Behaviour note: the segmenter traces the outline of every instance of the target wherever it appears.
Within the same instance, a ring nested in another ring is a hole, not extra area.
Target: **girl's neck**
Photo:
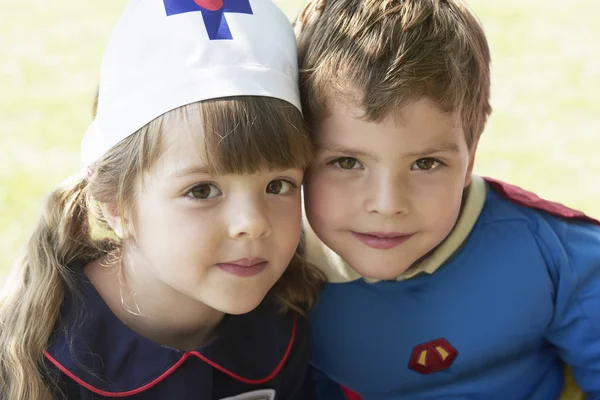
[[[215,331],[225,314],[176,291],[155,277],[131,273],[136,270],[132,264],[133,260],[129,257],[121,262],[122,256],[112,257],[93,261],[85,267],[84,272],[110,309],[121,322],[138,334],[159,344],[185,351],[196,349],[210,342],[215,336]]]

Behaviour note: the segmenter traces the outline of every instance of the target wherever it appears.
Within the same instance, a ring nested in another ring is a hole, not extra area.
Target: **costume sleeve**
[[[309,371],[309,361],[311,356],[310,333],[307,319],[298,315],[298,323],[293,348],[286,365],[283,388],[283,392],[278,398],[293,400],[314,400],[315,398],[313,383]]]
[[[548,217],[546,221],[552,226],[544,236],[542,241],[546,255],[550,255],[547,261],[555,289],[554,297],[555,311],[553,319],[547,331],[547,339],[555,345],[561,358],[570,365],[578,385],[587,395],[588,400],[600,400],[600,226],[591,223],[566,221]]]

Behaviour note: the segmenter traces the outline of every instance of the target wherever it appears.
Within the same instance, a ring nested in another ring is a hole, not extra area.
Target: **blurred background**
[[[534,191],[543,197],[561,202],[600,218],[600,158],[596,153],[600,146],[600,25],[597,20],[600,10],[600,2],[593,0],[560,1],[556,0],[471,0],[470,5],[482,21],[490,42],[493,60],[492,100],[494,111],[481,142],[476,168],[478,173],[509,181]],[[0,232],[0,281],[20,249],[39,214],[44,195],[63,179],[79,170],[79,142],[92,116],[92,100],[96,86],[102,53],[109,34],[126,0],[79,1],[73,0],[2,0],[0,48]],[[298,0],[279,0],[280,4],[292,19],[303,4]]]

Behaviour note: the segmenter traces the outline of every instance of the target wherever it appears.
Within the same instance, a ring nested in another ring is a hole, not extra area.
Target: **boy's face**
[[[444,113],[431,101],[423,99],[404,107],[399,114],[388,116],[380,123],[361,120],[362,110],[342,104],[332,104],[329,116],[316,128],[317,156],[308,173],[305,185],[306,214],[314,231],[324,243],[343,258],[356,271],[366,277],[383,280],[395,278],[438,246],[452,230],[460,213],[463,190],[470,182],[476,144],[469,149],[460,123],[456,116]]]

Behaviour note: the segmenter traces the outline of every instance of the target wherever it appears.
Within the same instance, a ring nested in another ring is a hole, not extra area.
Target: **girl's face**
[[[135,240],[125,240],[124,250],[125,262],[131,266],[132,277],[159,296],[168,296],[200,302],[216,310],[230,314],[246,313],[256,307],[284,272],[298,245],[301,229],[301,206],[300,187],[303,177],[302,169],[274,170],[262,170],[255,174],[235,175],[211,175],[206,167],[204,149],[198,149],[198,144],[203,142],[202,131],[191,134],[182,126],[164,132],[163,154],[144,178],[137,193],[136,206]]]

